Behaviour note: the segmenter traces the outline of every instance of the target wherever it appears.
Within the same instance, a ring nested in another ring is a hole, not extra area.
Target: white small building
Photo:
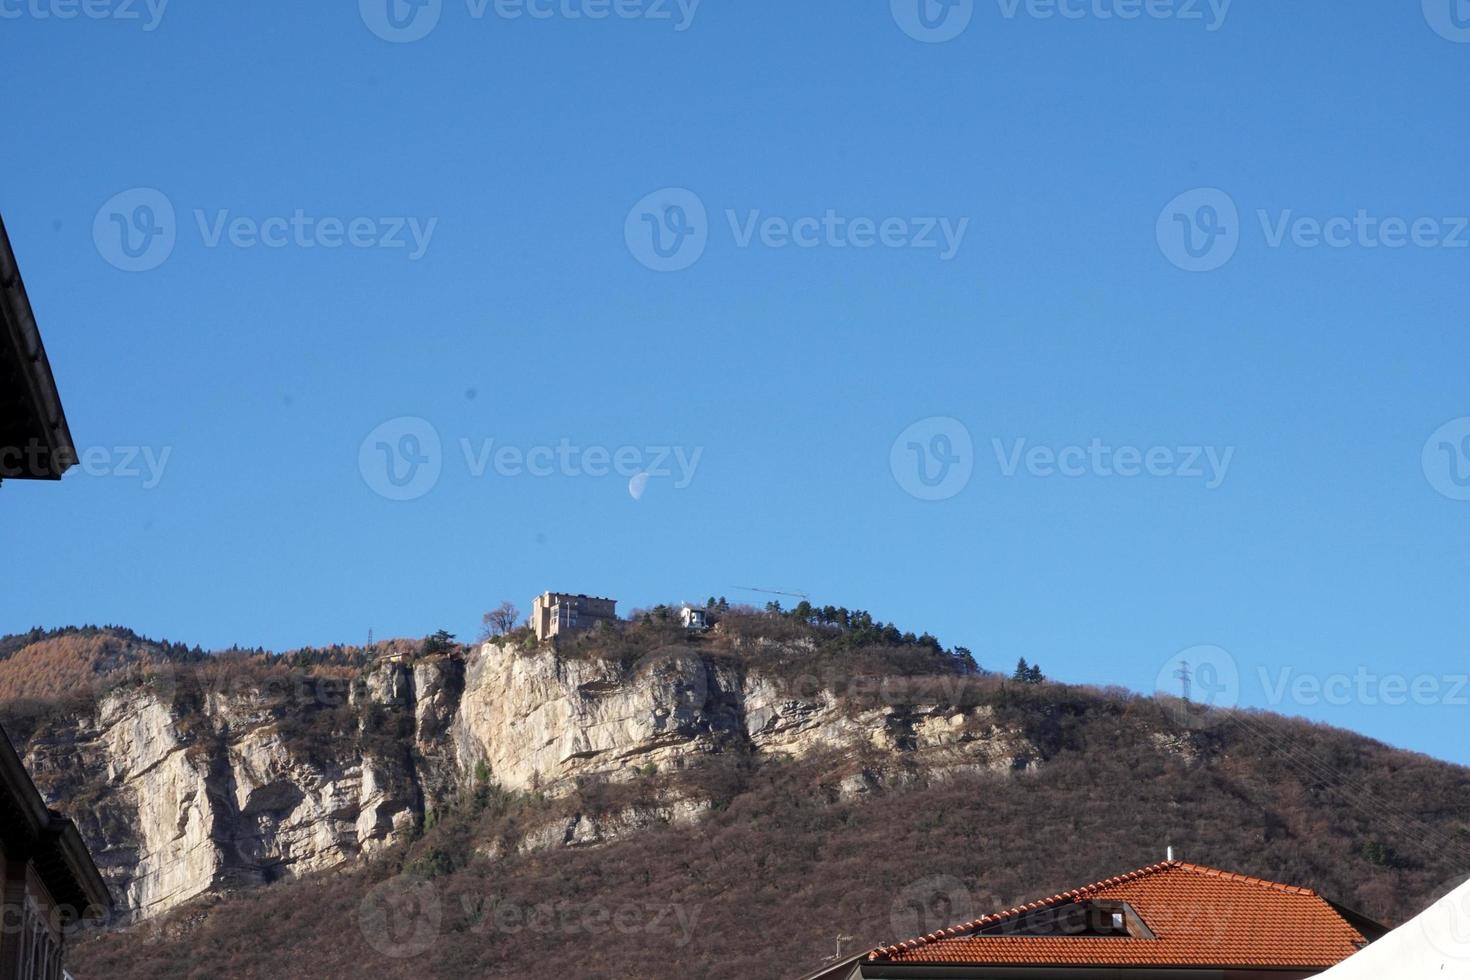
[[[680,611],[680,620],[684,628],[691,630],[702,630],[708,627],[708,617],[705,609],[684,605]]]

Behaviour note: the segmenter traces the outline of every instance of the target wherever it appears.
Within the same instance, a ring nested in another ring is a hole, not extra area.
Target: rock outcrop
[[[23,747],[41,790],[76,818],[112,886],[124,919],[145,919],[200,896],[330,868],[374,854],[411,836],[431,810],[448,804],[464,786],[488,780],[507,790],[565,797],[585,779],[623,780],[687,766],[704,756],[733,750],[804,757],[821,750],[850,761],[849,771],[833,774],[845,797],[911,778],[917,762],[930,779],[956,771],[1026,769],[1041,757],[1025,735],[999,724],[989,709],[906,704],[859,708],[824,689],[794,695],[787,686],[736,660],[711,658],[693,649],[669,648],[629,666],[608,660],[567,658],[546,646],[529,650],[491,643],[462,659],[448,656],[381,662],[354,678],[295,693],[294,710],[280,711],[280,693],[241,684],[215,684],[186,698],[158,683],[123,686],[106,693],[94,709],[42,724]],[[662,805],[593,816],[577,813],[528,832],[517,848],[523,854],[552,847],[594,846],[657,825],[698,821],[708,801],[680,798]]]

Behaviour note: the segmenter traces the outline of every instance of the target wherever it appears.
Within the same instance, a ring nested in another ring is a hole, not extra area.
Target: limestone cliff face
[[[842,793],[856,795],[913,777],[917,762],[930,779],[963,769],[1014,770],[1034,765],[1040,754],[1021,734],[998,726],[988,710],[912,704],[858,710],[826,691],[794,697],[773,677],[687,649],[666,649],[632,665],[486,644],[466,657],[379,664],[346,684],[341,699],[312,711],[337,710],[334,725],[303,734],[301,720],[271,710],[268,692],[222,685],[189,699],[151,685],[120,688],[106,695],[94,710],[45,726],[23,748],[43,793],[77,819],[127,918],[146,918],[212,892],[269,882],[367,857],[412,835],[429,811],[451,800],[462,786],[486,778],[509,790],[564,796],[589,776],[614,781],[685,766],[704,755],[737,748],[799,757],[825,749],[853,763],[839,775]],[[655,809],[622,811],[595,819],[579,813],[528,833],[519,851],[593,845],[635,833],[652,824],[698,821],[707,801],[677,798]]]
[[[485,764],[493,780],[513,790],[565,791],[579,776],[629,777],[640,767],[665,768],[693,755],[716,752],[743,741],[756,751],[802,757],[816,750],[873,749],[890,756],[917,753],[931,766],[1010,769],[1026,767],[1038,754],[1024,739],[995,727],[987,709],[947,710],[938,705],[903,705],[856,711],[825,690],[806,696],[794,695],[771,677],[711,661],[690,650],[663,650],[627,668],[604,660],[565,660],[548,648],[529,655],[487,644],[468,664],[462,701],[451,730],[456,759],[464,772]]]
[[[210,697],[199,710],[187,713],[147,688],[119,691],[105,698],[95,711],[29,745],[29,762],[44,792],[78,821],[125,917],[144,918],[214,890],[261,883],[330,866],[386,846],[416,826],[423,804],[411,766],[358,754],[348,744],[324,756],[310,757],[289,744],[273,721],[250,697]]]
[[[683,755],[716,750],[743,734],[741,679],[730,670],[718,668],[690,651],[665,651],[627,668],[607,660],[566,660],[547,647],[530,654],[486,644],[467,664],[464,695],[451,731],[456,757],[465,772],[486,764],[492,779],[507,789],[557,791],[579,776],[601,774],[616,777],[636,766],[666,765]]]

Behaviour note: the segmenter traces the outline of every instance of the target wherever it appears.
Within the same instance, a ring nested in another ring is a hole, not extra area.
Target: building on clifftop
[[[547,592],[533,599],[530,625],[539,641],[588,629],[602,622],[617,622],[616,599],[578,594]]]

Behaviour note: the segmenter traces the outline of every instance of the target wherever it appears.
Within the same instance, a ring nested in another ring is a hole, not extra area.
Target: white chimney
[[[1172,846],[1168,846],[1167,851],[1167,856],[1166,860],[1172,863],[1175,859],[1174,849]]]

